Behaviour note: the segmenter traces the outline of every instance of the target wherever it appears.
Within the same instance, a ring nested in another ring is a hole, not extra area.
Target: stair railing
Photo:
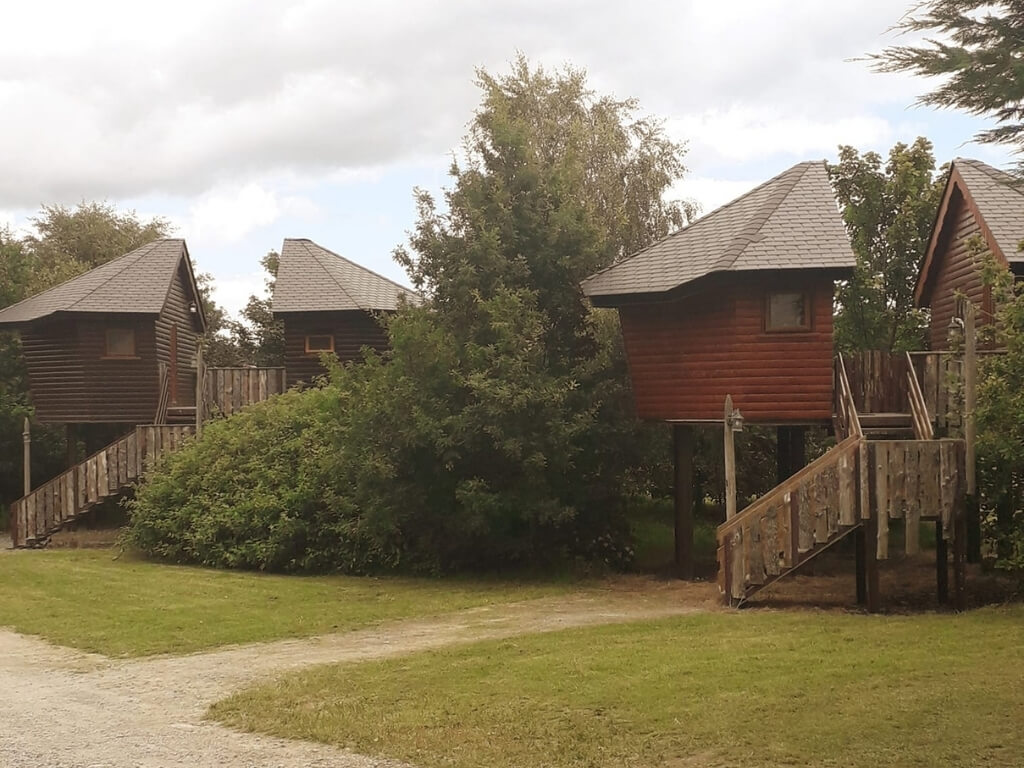
[[[851,437],[862,437],[863,435],[852,390],[842,354],[838,354],[836,360],[836,374],[837,438],[841,440]]]
[[[908,390],[913,426],[916,439],[921,440],[934,440],[934,431],[932,418],[928,411],[927,405],[911,357],[909,353],[905,353]]]
[[[170,380],[167,363],[159,362],[158,365],[159,376],[158,380],[159,394],[157,409],[154,420],[154,424],[163,425],[167,424],[167,417],[170,399]]]

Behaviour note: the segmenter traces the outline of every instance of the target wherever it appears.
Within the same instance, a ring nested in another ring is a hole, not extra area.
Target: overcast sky
[[[928,82],[904,76],[876,74],[854,58],[901,40],[887,30],[901,18],[911,0],[868,0],[840,4],[820,0],[504,1],[410,0],[271,2],[84,2],[38,0],[2,5],[4,40],[0,50],[0,223],[22,228],[40,205],[101,199],[172,219],[200,269],[215,274],[218,300],[234,311],[262,284],[258,258],[287,237],[306,237],[382,273],[405,281],[390,255],[414,223],[413,187],[441,190],[448,164],[477,102],[474,67],[503,72],[519,50],[535,63],[582,66],[597,91],[639,99],[644,112],[665,118],[671,136],[688,142],[687,177],[677,190],[709,211],[801,160],[834,158],[838,143],[882,151],[922,134],[933,140],[940,163],[962,154],[1005,165],[1006,153],[969,142],[984,122],[954,113],[912,107]]]

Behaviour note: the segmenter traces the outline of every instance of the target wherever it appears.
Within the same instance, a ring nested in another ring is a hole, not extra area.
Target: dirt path
[[[712,585],[648,584],[643,590],[619,588],[604,592],[475,609],[435,619],[401,622],[359,631],[302,640],[288,640],[179,657],[161,657],[139,660],[114,660],[49,645],[42,641],[0,629],[0,764],[8,768],[158,768],[219,766],[225,768],[302,768],[384,766],[393,764],[326,747],[238,733],[201,720],[208,706],[246,684],[305,665],[379,658],[485,639],[690,613],[714,607],[716,590]]]

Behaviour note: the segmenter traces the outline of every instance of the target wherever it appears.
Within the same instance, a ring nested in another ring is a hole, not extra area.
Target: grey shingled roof
[[[275,282],[272,306],[273,313],[359,310],[372,311],[397,309],[402,297],[415,304],[420,301],[419,295],[395,282],[369,270],[307,239],[285,239],[281,250],[279,266]]]
[[[851,269],[855,258],[822,160],[800,163],[742,196],[634,255],[586,279],[582,285],[585,294],[592,297],[666,292],[713,273],[762,270],[807,269]]]
[[[60,312],[159,314],[164,306],[175,272],[183,257],[187,257],[185,241],[181,239],[162,239],[143,246],[77,277],[6,308],[0,311],[0,325],[16,325],[30,322]]]
[[[1007,173],[978,160],[958,158],[953,161],[953,166],[960,174],[978,210],[996,242],[1008,262],[1024,262],[1024,255],[1017,246],[1024,238],[1024,182]]]

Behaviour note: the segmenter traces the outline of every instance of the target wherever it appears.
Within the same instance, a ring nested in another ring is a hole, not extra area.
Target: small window
[[[136,357],[135,336],[135,331],[131,328],[107,328],[105,336],[105,356],[110,357]]]
[[[807,294],[800,292],[779,292],[769,294],[766,305],[766,316],[765,327],[766,331],[789,331],[810,330],[809,300]]]
[[[305,338],[305,349],[306,353],[334,352],[334,339],[333,335],[307,335]]]

